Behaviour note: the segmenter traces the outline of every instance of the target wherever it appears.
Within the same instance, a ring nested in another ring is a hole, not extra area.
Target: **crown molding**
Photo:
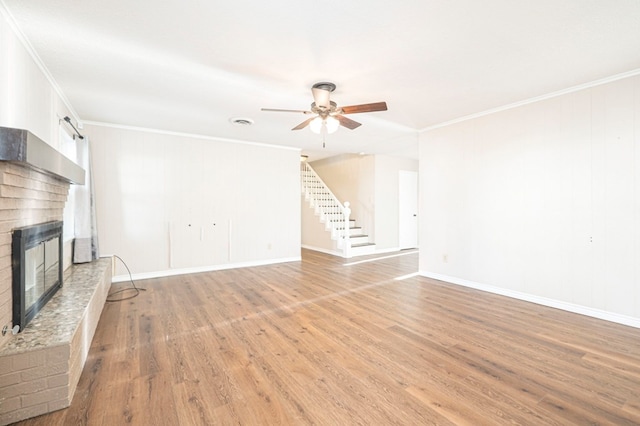
[[[574,86],[558,91],[520,101],[480,112],[468,115],[451,120],[426,127],[417,132],[422,133],[459,123],[511,109],[549,99],[579,91],[606,84],[634,76],[640,75],[640,68],[633,70],[590,82]]]
[[[197,139],[214,141],[219,142],[232,143],[281,149],[286,150],[301,151],[301,148],[288,146],[276,145],[261,142],[219,137],[205,135],[172,131],[140,127],[111,123],[95,121],[83,121],[83,124],[92,126],[103,127],[141,132],[158,134]]]

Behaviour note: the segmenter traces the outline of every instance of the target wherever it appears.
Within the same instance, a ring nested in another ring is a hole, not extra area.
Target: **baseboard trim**
[[[399,252],[403,251],[398,247],[393,247],[395,248],[391,248],[377,249],[376,247],[375,254],[382,254]]]
[[[332,250],[306,245],[302,245],[302,249],[303,248],[319,252],[344,258],[344,254],[342,250]],[[382,254],[395,252],[399,252],[401,250],[398,248],[390,248],[388,249],[383,249],[379,250],[377,249],[372,253],[367,254],[365,255],[374,254]],[[353,257],[359,257],[358,256],[351,256]]]
[[[303,244],[304,245],[301,245],[302,248],[327,254],[340,257],[344,257],[344,253],[340,250],[331,250]]]
[[[480,283],[459,278],[431,272],[427,271],[420,271],[419,275],[425,277],[479,290],[508,297],[562,310],[637,328],[640,328],[640,318],[633,317],[580,305],[525,293]]]
[[[297,261],[301,261],[301,256],[294,257],[254,261],[233,263],[192,268],[186,268],[157,271],[146,273],[132,274],[132,278],[135,280],[141,280],[166,277],[180,275],[224,270],[240,268],[260,266]],[[112,283],[124,282],[130,280],[129,275],[118,275],[112,277]]]

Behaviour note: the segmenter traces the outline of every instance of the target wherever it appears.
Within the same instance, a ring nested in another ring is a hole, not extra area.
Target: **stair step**
[[[368,244],[369,243],[369,239],[368,235],[364,235],[360,234],[362,235],[349,235],[351,246],[352,247],[364,244]]]
[[[360,247],[375,246],[375,243],[372,243],[368,242],[366,243],[352,244],[351,247],[354,248]]]
[[[351,256],[358,256],[374,254],[376,249],[376,245],[373,243],[368,243],[364,244],[352,245],[350,251]]]
[[[349,228],[349,237],[351,238],[355,235],[359,236],[362,235],[362,228]],[[336,230],[339,234],[343,234],[344,232],[344,228],[339,228],[341,229],[335,228],[335,232]]]

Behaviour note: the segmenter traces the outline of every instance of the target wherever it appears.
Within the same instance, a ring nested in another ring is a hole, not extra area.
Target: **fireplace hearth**
[[[13,316],[13,326],[19,326],[19,331],[23,330],[26,326],[62,285],[63,281],[63,240],[62,235],[63,221],[54,221],[15,229],[12,234]]]

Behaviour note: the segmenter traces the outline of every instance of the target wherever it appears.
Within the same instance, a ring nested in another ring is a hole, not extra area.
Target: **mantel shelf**
[[[32,133],[26,130],[12,128],[0,127],[0,161],[8,161],[19,162],[68,182],[81,185],[85,184],[85,170],[66,157]]]

